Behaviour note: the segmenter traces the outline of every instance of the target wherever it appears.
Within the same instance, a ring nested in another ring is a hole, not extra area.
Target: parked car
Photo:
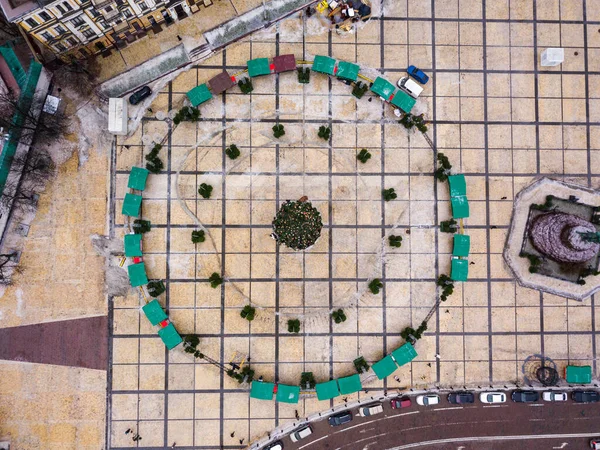
[[[411,400],[407,397],[399,397],[391,400],[391,408],[394,409],[398,409],[410,407],[412,404]]]
[[[420,395],[416,397],[416,401],[418,405],[425,406],[430,406],[434,405],[439,404],[440,400],[440,399],[439,395],[433,394],[423,394],[425,395]]]
[[[600,437],[595,438],[590,440],[590,448],[591,448],[595,450],[600,450]]]
[[[406,93],[415,99],[419,97],[423,90],[423,88],[408,77],[404,77],[399,79],[397,83],[399,88]]]
[[[469,392],[453,392],[448,395],[448,402],[452,404],[459,404],[474,403],[475,397],[473,393]]]
[[[283,444],[281,441],[277,441],[273,443],[264,448],[264,450],[283,450]]]
[[[424,72],[413,65],[410,65],[407,69],[407,73],[417,81],[422,84],[426,84],[429,80],[429,76],[424,73]]]
[[[132,105],[136,105],[148,97],[152,94],[151,88],[147,86],[143,86],[143,87],[134,92],[129,98],[129,103]]]
[[[497,403],[502,403],[506,402],[506,394],[502,392],[482,392],[479,397],[481,402],[490,404]]]
[[[522,402],[524,403],[535,402],[539,400],[539,395],[536,391],[524,390],[516,390],[511,394],[511,398],[513,402]]]
[[[383,412],[383,408],[382,404],[378,403],[379,404],[366,405],[368,406],[360,407],[359,410],[358,415],[362,417],[367,417],[375,415]]]
[[[330,416],[328,420],[330,426],[338,426],[343,425],[352,421],[353,417],[351,412],[350,411],[346,411],[341,413]]]
[[[543,392],[542,397],[544,401],[556,402],[559,401],[565,401],[569,398],[568,397],[566,392],[554,391],[545,391],[547,392]]]
[[[308,425],[295,431],[290,434],[290,438],[292,442],[297,442],[307,437],[313,433],[313,429]]]
[[[595,391],[589,391],[577,390],[572,392],[572,397],[573,401],[579,403],[594,403],[600,401],[600,394]]]

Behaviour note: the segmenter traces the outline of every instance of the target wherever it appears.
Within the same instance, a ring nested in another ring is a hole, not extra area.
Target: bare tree
[[[59,138],[68,131],[69,125],[69,120],[60,110],[53,114],[47,114],[42,111],[38,116],[35,112],[42,109],[46,98],[38,99],[34,99],[29,105],[28,102],[23,102],[10,90],[7,92],[0,92],[0,127],[13,132],[13,138],[21,142],[29,143],[35,138],[38,143],[45,143]],[[22,116],[22,120],[14,120],[18,116]]]
[[[15,251],[7,254],[0,254],[0,285],[7,285],[11,284],[11,278],[12,274],[19,271],[19,267],[17,265],[16,259],[19,253]]]

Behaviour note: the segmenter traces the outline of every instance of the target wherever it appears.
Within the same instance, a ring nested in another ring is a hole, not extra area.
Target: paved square
[[[435,155],[423,137],[400,126],[391,110],[370,94],[357,101],[344,83],[312,72],[310,85],[299,85],[295,71],[253,79],[254,93],[244,96],[236,87],[201,106],[202,122],[184,123],[173,130],[160,154],[166,170],[149,178],[143,204],[143,217],[152,221],[153,230],[142,238],[149,277],[165,279],[168,289],[159,299],[182,334],[199,333],[201,351],[226,365],[235,352],[250,356],[252,368],[266,379],[297,385],[302,371],[312,371],[319,382],[354,373],[352,360],[361,355],[372,363],[404,342],[399,333],[406,325],[418,326],[436,300],[435,278],[449,271],[452,236],[438,231],[439,222],[450,217],[448,187],[433,178]],[[432,76],[420,100],[435,147],[449,157],[457,173],[465,173],[472,214],[465,224],[471,239],[469,282],[456,284],[455,293],[442,306],[417,346],[418,359],[396,371],[400,384],[392,378],[368,386],[369,393],[404,386],[500,384],[522,379],[521,366],[526,357],[539,353],[551,358],[562,368],[569,363],[596,365],[596,298],[580,303],[518,287],[501,258],[514,196],[541,174],[597,187],[600,147],[600,5],[596,2],[443,0],[428,2],[404,0],[390,3],[355,36],[316,31],[315,21],[293,17],[231,48],[176,78],[157,98],[134,138],[118,139],[113,158],[113,230],[119,237],[123,232],[120,210],[130,167],[143,164],[148,145],[170,133],[169,123],[156,119],[157,112],[180,108],[186,92],[226,69],[232,74],[244,68],[247,59],[291,53],[306,61],[320,54],[360,64],[366,75],[379,70],[394,84],[411,63]],[[321,410],[331,405],[311,398],[294,406],[249,400],[248,391],[211,365],[196,362],[179,348],[169,353],[140,313],[138,295],[114,299],[109,421],[109,449],[135,446],[125,429],[138,429],[145,447],[241,448],[278,425]],[[292,252],[270,240],[271,222],[280,203],[306,196],[320,210],[325,228],[317,244],[305,252]],[[538,55],[548,46],[565,47],[565,61],[561,67],[540,68]],[[189,238],[196,225],[182,207],[182,201],[208,230],[211,238],[195,247]],[[251,324],[238,315],[249,297],[258,310]],[[349,319],[341,325],[331,323],[327,313],[342,306]],[[385,281],[380,295],[367,292],[367,281],[375,276]],[[211,289],[207,277],[222,270],[227,282],[218,289]],[[332,126],[331,146],[316,136],[320,125]],[[300,335],[287,333],[288,318],[302,318]],[[235,162],[224,156],[225,147],[237,144],[242,154]],[[404,237],[401,249],[390,248],[385,238],[392,233]],[[196,194],[201,182],[215,187],[209,201]],[[286,136],[274,141],[270,127],[277,122],[285,125]],[[380,190],[394,186],[399,198],[384,203]],[[355,155],[364,147],[373,155],[365,165]]]

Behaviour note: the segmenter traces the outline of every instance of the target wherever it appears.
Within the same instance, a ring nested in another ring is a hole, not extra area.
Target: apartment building
[[[0,6],[8,20],[19,25],[37,47],[44,46],[63,60],[84,59],[91,55],[102,53],[110,53],[114,48],[119,49],[146,35],[149,29],[158,34],[164,26],[168,26],[176,20],[180,20],[198,11],[201,5],[208,6],[212,4],[212,0],[37,0],[0,0]]]

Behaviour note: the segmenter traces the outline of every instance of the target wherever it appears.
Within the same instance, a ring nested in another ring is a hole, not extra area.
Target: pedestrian
[[[398,376],[394,376],[395,381],[399,383],[400,382],[400,378]]]
[[[437,355],[436,353],[435,358],[439,360],[440,359],[441,359],[440,355],[438,353]]]
[[[232,439],[235,435],[235,431],[231,433],[230,436]]]
[[[149,113],[153,113],[153,112],[152,108],[147,108],[147,110]]]
[[[132,431],[129,427],[125,432],[126,435],[130,433]]]
[[[171,447],[171,448],[175,448],[176,446],[176,442],[173,442],[172,446]]]
[[[260,382],[264,381],[263,380],[263,376],[261,375],[258,380]]]
[[[296,420],[299,420],[300,417],[299,416],[298,410],[295,410],[295,416]]]
[[[177,37],[178,41],[182,41],[182,39],[180,35],[177,35]]]
[[[348,399],[347,398],[343,398],[344,403],[346,403]]]
[[[242,445],[245,439],[243,438],[239,440],[240,445]]]

